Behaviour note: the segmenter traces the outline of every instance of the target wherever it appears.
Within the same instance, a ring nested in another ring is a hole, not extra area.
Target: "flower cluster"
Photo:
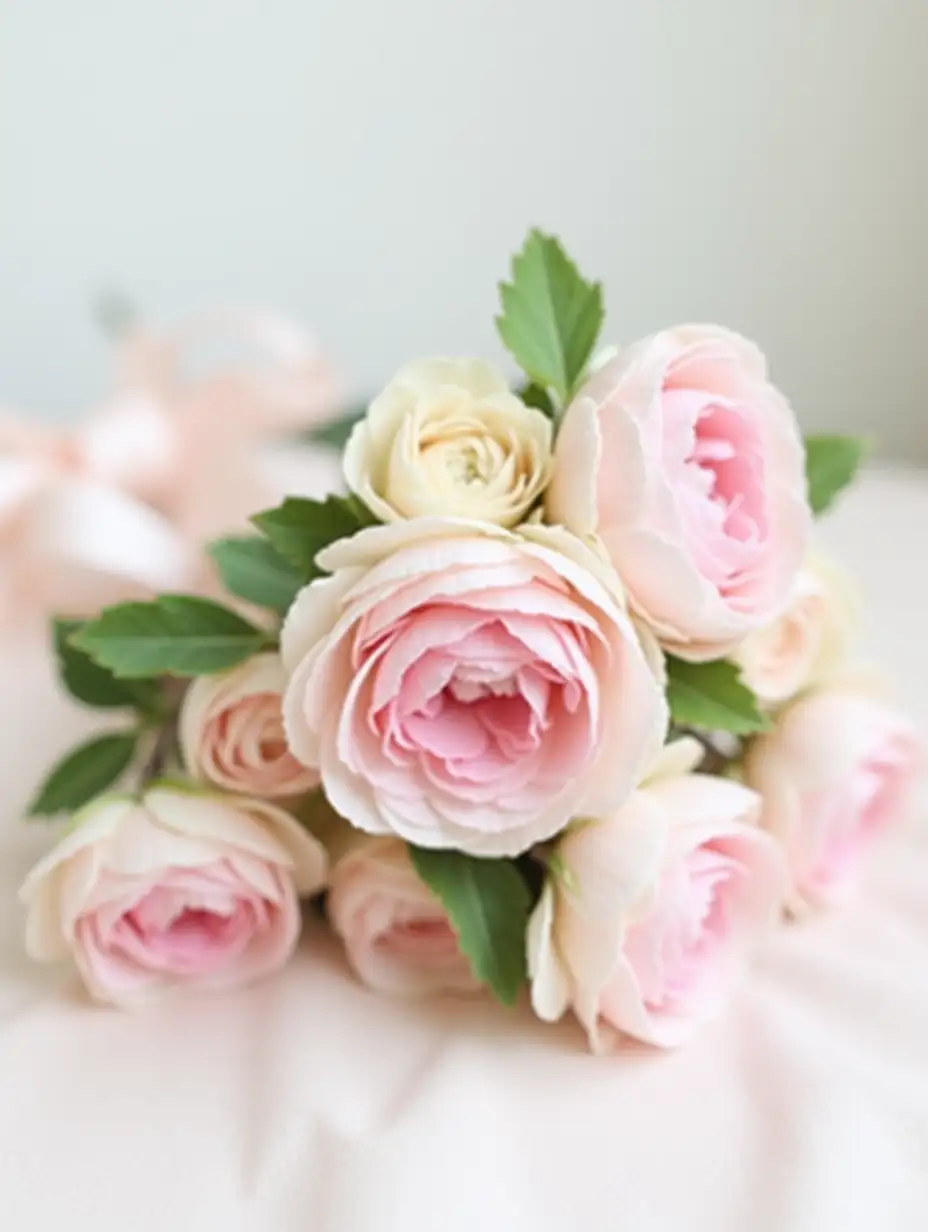
[[[404,366],[353,427],[343,455],[348,497],[294,497],[252,519],[261,536],[224,541],[214,553],[230,602],[176,595],[111,607],[89,623],[59,623],[56,643],[65,685],[82,702],[128,712],[129,722],[69,754],[38,792],[35,814],[75,813],[65,837],[27,878],[28,948],[37,959],[72,955],[93,996],[130,1005],[171,987],[227,985],[274,969],[292,953],[300,931],[299,898],[318,895],[357,975],[375,989],[396,994],[489,990],[511,1003],[526,984],[535,1013],[551,1021],[572,1010],[597,1050],[619,1035],[674,1047],[723,1005],[774,922],[839,900],[853,884],[872,841],[900,815],[918,763],[914,733],[853,662],[854,606],[845,577],[811,550],[812,522],[854,473],[861,447],[850,438],[803,438],[754,345],[716,325],[665,330],[597,362],[594,351],[603,316],[601,288],[583,279],[556,240],[533,231],[502,288],[501,337],[526,375],[516,387],[482,359],[434,359]]]

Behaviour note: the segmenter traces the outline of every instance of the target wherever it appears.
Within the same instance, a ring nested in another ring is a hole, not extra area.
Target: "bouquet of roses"
[[[72,956],[94,998],[128,1006],[179,986],[224,987],[273,970],[292,954],[301,928],[300,900],[318,896],[355,972],[374,989],[395,993],[486,989],[511,1004],[527,983],[535,1012],[552,1021],[572,1008],[596,1048],[618,1033],[669,1047],[720,1008],[774,921],[838,899],[854,881],[864,851],[900,812],[917,763],[914,735],[868,677],[849,663],[854,617],[843,577],[809,551],[812,519],[855,474],[862,442],[842,437],[803,439],[754,345],[719,326],[679,326],[620,350],[596,351],[604,311],[600,285],[584,280],[555,238],[531,232],[501,290],[500,336],[525,375],[516,388],[482,359],[431,359],[404,366],[353,427],[343,454],[348,495],[320,501],[295,496],[253,518],[258,535],[222,539],[210,548],[229,601],[174,594],[110,607],[89,622],[57,621],[54,640],[64,685],[79,702],[117,712],[121,720],[59,762],[37,794],[33,815],[73,814],[61,840],[25,881],[28,951],[39,960]]]

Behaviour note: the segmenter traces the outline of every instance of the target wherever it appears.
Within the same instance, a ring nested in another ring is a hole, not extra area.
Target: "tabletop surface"
[[[233,995],[180,999],[133,1016],[89,1006],[67,972],[35,969],[24,959],[16,888],[29,864],[52,840],[46,826],[17,819],[44,766],[89,723],[57,699],[37,640],[0,646],[0,768],[5,816],[0,834],[0,1227],[25,1232],[63,1225],[71,1232],[214,1232],[432,1232],[564,1232],[599,1227],[640,1232],[903,1232],[928,1227],[928,806],[883,849],[860,896],[842,912],[779,932],[728,1015],[676,1054],[636,1050],[608,1058],[591,1058],[577,1025],[541,1026],[523,1005],[511,1012],[482,1001],[392,1002],[355,984],[330,939],[311,927],[293,964],[278,978]],[[873,471],[824,524],[821,537],[857,574],[869,608],[865,644],[889,671],[900,703],[928,727],[927,591],[923,541],[928,527],[928,476]]]

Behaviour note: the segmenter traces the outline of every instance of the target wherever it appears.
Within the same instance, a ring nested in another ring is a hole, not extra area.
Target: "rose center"
[[[446,963],[459,957],[458,942],[449,922],[442,918],[421,918],[405,921],[397,921],[376,939],[376,946],[394,958],[416,962],[416,964]]]
[[[480,680],[466,674],[462,676],[455,675],[447,687],[447,693],[453,700],[467,704],[492,697],[513,697],[518,695],[518,684],[515,678],[509,677],[496,680]]]
[[[262,761],[275,762],[286,756],[288,752],[288,747],[280,724],[275,724],[271,730],[263,734],[259,742],[260,753]]]
[[[441,440],[424,446],[422,452],[423,459],[428,469],[441,475],[453,484],[468,487],[477,485],[485,487],[499,470],[502,461],[491,441],[470,439]]]
[[[686,388],[666,388],[663,395],[663,448],[665,461],[671,477],[686,541],[702,573],[724,591],[735,588],[748,572],[768,534],[762,443],[756,426],[745,409],[733,404],[708,402],[705,394]]]
[[[123,952],[149,966],[180,974],[200,974],[215,969],[244,948],[262,923],[254,903],[236,898],[228,891],[206,879],[199,885],[157,886],[144,895],[114,926],[113,941]],[[178,869],[175,875],[179,883],[197,879]]]

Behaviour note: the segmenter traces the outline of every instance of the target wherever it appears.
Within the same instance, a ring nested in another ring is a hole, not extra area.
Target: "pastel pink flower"
[[[719,327],[693,325],[662,332],[634,344],[596,373],[568,408],[556,443],[554,473],[546,500],[548,516],[583,536],[597,532],[628,590],[631,605],[649,622],[665,647],[683,658],[698,660],[722,657],[753,630],[767,624],[788,600],[806,550],[811,517],[806,495],[803,448],[794,416],[780,393],[768,382],[764,357],[749,341]]]
[[[319,890],[324,884],[327,863],[324,849],[285,812],[263,801],[215,796],[156,786],[139,801],[125,797],[102,798],[82,811],[58,846],[30,872],[20,894],[28,909],[26,948],[32,958],[47,961],[73,956],[89,992],[98,1000],[131,1008],[180,987],[225,988],[268,974],[282,965],[292,953],[300,932],[299,897]]]
[[[327,913],[333,928],[344,942],[349,961],[362,982],[379,991],[399,995],[415,995],[443,991],[471,992],[480,987],[460,949],[445,908],[415,872],[405,843],[391,838],[376,838],[356,833],[349,850],[333,864],[327,897]]]
[[[783,844],[792,882],[789,906],[794,913],[839,902],[853,890],[875,840],[902,817],[922,760],[919,743],[908,721],[883,702],[848,681],[807,694],[779,716],[774,730],[752,742],[745,761],[745,778],[763,797],[762,824]]]
[[[318,564],[334,575],[304,588],[285,620],[280,649],[289,680],[284,700],[285,727],[292,752],[306,765],[319,769],[324,789],[335,810],[366,833],[395,835],[423,847],[454,848],[478,855],[513,855],[554,834],[579,812],[618,807],[630,793],[643,762],[661,741],[667,720],[658,662],[649,661],[615,590],[617,580],[607,565],[564,529],[526,527],[519,533],[464,519],[424,518],[364,530],[320,552]]]
[[[571,828],[558,846],[548,881],[529,926],[529,951],[533,1006],[541,1018],[554,1021],[571,1005],[597,1051],[602,1049],[614,1031],[662,1047],[677,1046],[724,1007],[760,941],[777,916],[784,890],[782,858],[774,842],[754,825],[761,804],[756,794],[735,782],[698,774],[677,774],[645,785],[615,814]]]
[[[318,785],[318,774],[297,762],[288,748],[283,728],[282,695],[286,679],[278,654],[267,653],[258,655],[230,671],[194,680],[184,697],[179,720],[180,743],[187,772],[229,791],[242,792],[269,799],[291,797],[310,791]]]

